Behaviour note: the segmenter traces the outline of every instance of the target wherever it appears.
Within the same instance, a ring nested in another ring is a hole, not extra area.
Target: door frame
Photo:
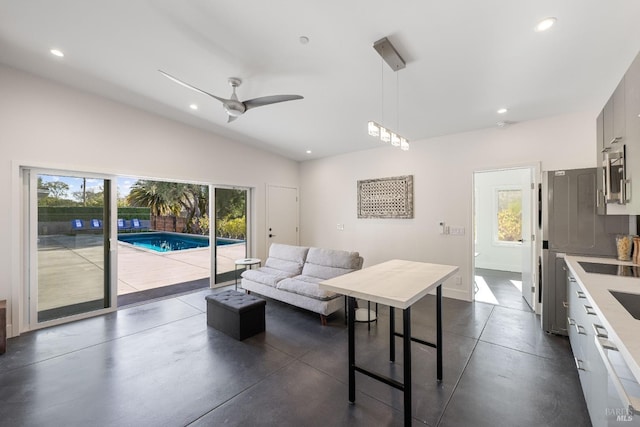
[[[296,210],[295,214],[296,222],[295,226],[296,228],[296,240],[295,245],[300,245],[300,207],[299,188],[285,185],[270,184],[266,184],[266,193],[265,198],[266,202],[265,211],[266,209],[265,218],[265,226],[264,230],[265,248],[268,250],[270,246],[269,236],[270,214],[270,202],[271,204],[270,189],[273,188],[285,188],[295,190],[296,198]]]
[[[214,249],[210,251],[211,261],[210,288],[225,286],[225,282],[216,283],[217,269],[218,271],[217,260],[216,232],[215,225],[217,221],[217,217],[215,209],[216,200],[215,199],[216,189],[224,189],[241,190],[246,191],[246,204],[245,208],[246,220],[245,249],[245,253],[250,257],[254,257],[255,251],[254,238],[254,217],[253,200],[255,193],[254,188],[250,187],[227,185],[211,184],[209,187],[209,207],[210,217],[213,221],[210,222],[209,241],[214,243],[209,245]]]
[[[472,172],[471,187],[471,191],[472,199],[471,203],[472,209],[470,249],[471,269],[470,276],[472,280],[470,291],[471,296],[471,300],[475,300],[475,271],[476,267],[475,254],[476,241],[475,243],[476,227],[479,226],[475,222],[476,203],[475,182],[476,173],[505,171],[517,169],[530,169],[533,183],[533,187],[531,191],[531,209],[532,233],[534,240],[530,267],[532,272],[532,278],[535,289],[533,296],[533,311],[538,315],[541,311],[541,307],[538,296],[541,291],[539,274],[537,261],[541,254],[541,230],[538,225],[539,208],[538,203],[538,188],[541,183],[541,166],[540,162],[536,162],[497,167],[491,167],[476,169]]]
[[[18,284],[20,288],[14,295],[14,303],[16,293],[19,300],[17,306],[19,310],[14,310],[12,320],[18,319],[19,330],[12,330],[14,336],[21,333],[92,317],[116,311],[117,307],[117,285],[118,281],[117,272],[117,215],[112,214],[117,210],[117,176],[110,174],[55,168],[43,166],[33,166],[19,165],[18,170],[18,178],[21,183],[19,196],[21,200],[19,204],[21,253],[19,267],[22,273]],[[104,208],[110,212],[109,223],[108,249],[109,255],[109,298],[111,302],[110,307],[41,322],[37,322],[37,298],[32,298],[33,293],[37,291],[36,285],[32,279],[37,260],[37,206],[31,196],[32,186],[38,174],[58,175],[93,178],[107,180],[111,182],[109,190],[109,206]]]

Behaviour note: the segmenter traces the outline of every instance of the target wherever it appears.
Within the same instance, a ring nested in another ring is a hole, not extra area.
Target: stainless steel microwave
[[[629,183],[627,179],[625,170],[626,166],[625,157],[626,152],[624,144],[611,149],[604,151],[604,158],[603,162],[604,172],[603,176],[604,182],[604,195],[607,203],[612,203],[625,204],[629,201],[627,187]]]

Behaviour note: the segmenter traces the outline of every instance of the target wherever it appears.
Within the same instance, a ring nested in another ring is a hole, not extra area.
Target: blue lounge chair
[[[71,221],[71,231],[74,232],[84,230],[84,221],[81,219],[74,219],[72,220]]]
[[[91,219],[90,222],[90,228],[97,231],[100,230],[102,230],[103,226],[102,221],[98,219]]]
[[[140,220],[136,218],[133,218],[131,221],[131,229],[135,231],[141,231],[146,227],[143,227]]]
[[[126,231],[130,230],[130,228],[126,226],[126,221],[123,219],[118,217],[117,222],[118,231]]]

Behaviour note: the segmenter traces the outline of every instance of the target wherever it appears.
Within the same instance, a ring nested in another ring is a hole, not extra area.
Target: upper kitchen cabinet
[[[602,112],[603,116],[603,135],[604,150],[615,146],[614,144],[624,143],[624,138],[626,133],[625,124],[625,79],[624,77],[605,106]]]
[[[625,76],[625,114],[626,136],[627,142],[640,157],[640,53],[636,58],[627,72]],[[636,176],[640,181],[640,170],[636,169]],[[636,185],[640,184],[639,181]]]
[[[601,167],[604,154],[604,109],[598,116],[596,122],[596,149],[597,155],[596,157],[600,163],[596,170],[596,186],[597,190],[596,197],[597,197],[596,204],[596,208],[597,214],[601,215],[606,214],[606,203],[604,195],[604,168]]]
[[[599,174],[602,178],[598,186],[598,191],[602,187],[603,193],[598,192],[598,206],[601,206],[601,199],[606,200],[606,206],[599,208],[598,212],[617,215],[640,215],[640,53],[634,61],[598,117],[597,122],[597,144],[599,164]]]

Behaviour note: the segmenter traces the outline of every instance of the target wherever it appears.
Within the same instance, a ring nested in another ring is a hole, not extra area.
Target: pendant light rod
[[[409,143],[406,138],[395,132],[373,121],[368,121],[368,135],[378,138],[383,142],[388,143],[405,151],[409,150]],[[397,51],[386,37],[374,43],[373,47],[387,64],[396,72],[401,69],[405,68],[406,64]],[[398,130],[400,125],[399,98],[399,75],[396,73],[396,125]],[[381,115],[382,123],[384,123],[384,67],[381,60]]]
[[[386,36],[374,43],[373,47],[391,68],[393,71],[397,71],[406,67],[406,63]]]

